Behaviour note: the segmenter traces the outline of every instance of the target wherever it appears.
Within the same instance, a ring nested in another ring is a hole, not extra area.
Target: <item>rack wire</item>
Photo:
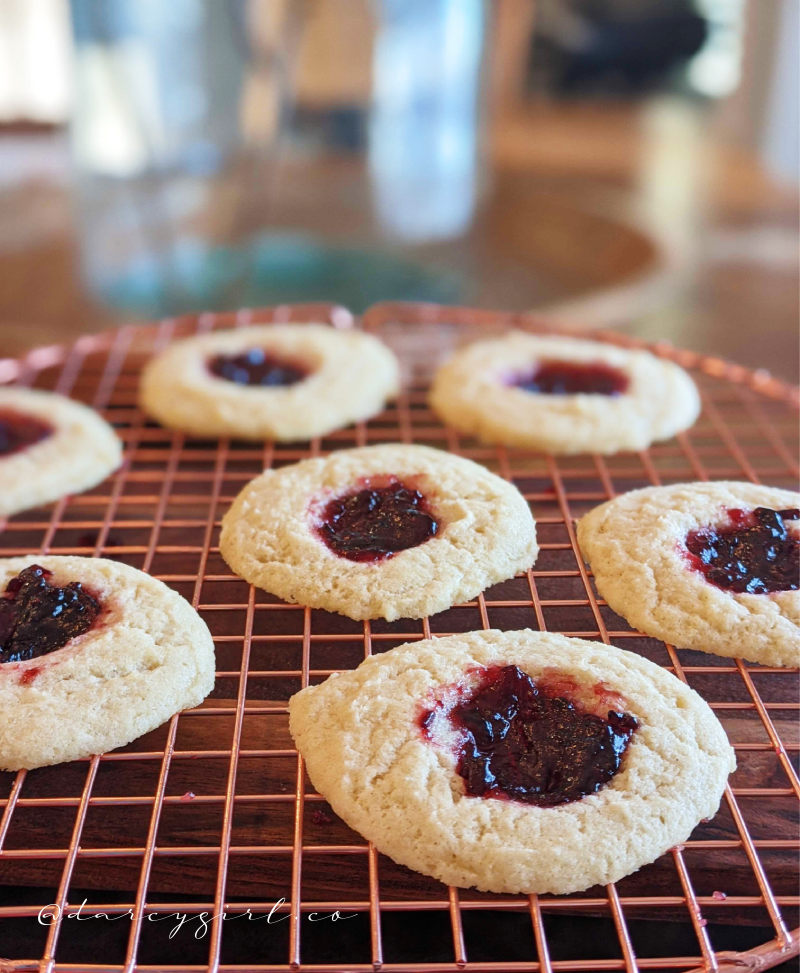
[[[156,326],[130,327],[0,361],[0,381],[51,389],[91,404],[114,424],[125,443],[125,463],[97,489],[0,522],[0,556],[37,553],[114,557],[151,573],[184,595],[209,623],[217,649],[216,689],[203,704],[119,751],[58,767],[0,775],[0,883],[19,888],[19,899],[0,906],[0,957],[8,953],[10,923],[26,921],[39,937],[36,956],[0,959],[1,970],[82,971],[423,971],[702,970],[711,973],[749,966],[766,969],[800,952],[796,803],[800,795],[797,672],[680,650],[631,630],[597,595],[576,544],[574,521],[593,506],[631,488],[694,479],[742,479],[797,489],[797,390],[762,373],[660,344],[647,347],[693,371],[703,394],[703,414],[693,429],[643,453],[565,458],[481,445],[443,427],[425,405],[431,367],[465,340],[513,326],[548,331],[536,317],[435,306],[385,303],[370,308],[361,322],[396,348],[406,369],[406,391],[377,418],[310,443],[281,445],[198,440],[151,425],[136,407],[137,375],[144,361],[175,337],[249,323],[322,320],[340,328],[354,325],[349,311],[330,305],[303,305],[167,320]],[[715,820],[702,823],[686,843],[621,883],[571,896],[503,896],[447,887],[397,866],[344,826],[311,787],[288,734],[287,699],[298,689],[405,641],[485,627],[551,630],[619,645],[659,662],[703,694],[724,724],[740,761]],[[542,551],[534,568],[467,603],[422,621],[362,622],[282,603],[232,575],[217,551],[220,519],[240,488],[263,469],[338,449],[389,441],[425,443],[477,460],[518,485],[535,514]],[[602,955],[576,924],[571,953],[554,941],[553,922],[577,923],[582,915],[613,922],[613,955]],[[668,917],[692,931],[695,948],[680,956],[640,934],[640,920]],[[490,956],[475,944],[479,918],[498,923],[515,916],[510,950]],[[715,949],[714,930],[726,922],[752,926],[761,941],[738,954]],[[405,917],[420,931],[411,952],[388,944],[387,927]],[[72,935],[81,918],[103,914],[87,958]],[[643,344],[613,332],[592,336],[632,347]],[[361,929],[363,944],[344,933],[348,927]],[[117,939],[102,938],[113,925]]]

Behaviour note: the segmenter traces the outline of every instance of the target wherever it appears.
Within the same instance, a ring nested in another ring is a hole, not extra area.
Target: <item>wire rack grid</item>
[[[329,305],[300,305],[179,319],[79,339],[73,346],[38,349],[19,360],[0,360],[0,381],[53,389],[91,404],[113,423],[126,443],[122,469],[98,488],[0,523],[0,556],[40,553],[115,557],[151,573],[183,594],[209,623],[217,649],[216,689],[204,703],[121,750],[59,767],[0,775],[0,883],[20,888],[20,899],[0,906],[0,957],[9,922],[26,920],[39,936],[36,955],[0,960],[2,970],[89,971],[376,970],[399,971],[723,970],[773,966],[800,951],[798,927],[796,800],[800,795],[796,673],[677,649],[629,629],[599,598],[576,545],[574,519],[596,504],[635,487],[688,480],[734,478],[796,488],[797,390],[738,366],[657,344],[652,350],[691,369],[703,391],[704,413],[692,431],[639,454],[562,458],[476,444],[443,427],[426,406],[426,383],[433,365],[462,341],[512,326],[548,331],[536,318],[434,306],[386,303],[370,308],[362,323],[398,350],[406,373],[406,391],[380,416],[317,441],[286,445],[197,440],[153,426],[135,406],[141,363],[177,336],[258,322],[324,320],[337,327],[353,326],[347,310]],[[619,884],[571,896],[503,896],[445,887],[394,864],[344,826],[311,787],[288,734],[286,701],[299,688],[405,641],[487,627],[549,630],[619,645],[658,661],[703,694],[725,725],[740,761],[715,820],[701,824],[687,843]],[[241,487],[258,472],[336,449],[389,441],[425,443],[475,459],[515,483],[533,507],[541,544],[540,560],[525,574],[428,620],[360,623],[276,600],[233,576],[217,552],[220,517]],[[642,933],[646,920],[666,917],[691,930],[694,947],[680,955]],[[117,939],[96,936],[88,959],[72,939],[83,900],[86,915],[104,916]],[[713,931],[725,922],[753,927],[759,942],[737,953],[715,950]],[[599,954],[590,936],[571,926],[584,916],[613,922],[614,946]],[[508,943],[488,956],[478,920],[500,923],[515,919]],[[555,941],[556,922],[565,922],[570,949]],[[342,939],[346,918],[361,930],[361,939]],[[594,333],[599,339],[637,345],[616,333]]]

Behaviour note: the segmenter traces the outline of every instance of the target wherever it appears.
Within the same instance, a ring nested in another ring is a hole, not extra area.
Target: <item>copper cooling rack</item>
[[[321,320],[349,328],[353,319],[342,307],[305,305],[176,320],[79,339],[73,346],[39,349],[18,361],[0,360],[0,380],[56,390],[97,407],[118,429],[127,446],[122,470],[91,492],[0,522],[0,556],[37,553],[114,556],[159,577],[186,597],[207,621],[216,641],[218,669],[215,692],[202,704],[122,750],[60,767],[0,775],[0,885],[0,969],[45,971],[358,970],[414,971],[721,970],[770,967],[798,953],[798,677],[791,672],[680,650],[634,632],[599,599],[575,545],[574,519],[598,503],[636,486],[731,477],[797,489],[797,392],[764,374],[657,344],[652,350],[692,370],[704,395],[704,413],[693,430],[644,453],[562,458],[478,445],[443,427],[425,405],[425,383],[433,365],[462,341],[511,325],[547,330],[533,318],[442,307],[382,304],[367,311],[363,325],[381,334],[402,356],[409,390],[377,419],[309,443],[282,445],[195,440],[148,424],[134,403],[141,363],[175,336],[253,322]],[[391,863],[344,826],[311,787],[288,734],[286,700],[302,686],[408,640],[484,627],[545,629],[610,642],[657,660],[704,695],[724,723],[740,761],[716,818],[700,825],[686,843],[618,884],[571,896],[502,896],[446,887]],[[534,570],[488,590],[475,601],[422,621],[360,622],[281,603],[234,577],[217,553],[219,520],[239,488],[266,466],[279,466],[339,448],[396,440],[437,446],[475,459],[517,483],[537,518],[542,551]],[[728,929],[749,931],[746,952],[722,952],[716,941]],[[663,931],[665,918],[690,936],[678,955]],[[601,945],[601,926],[611,930],[614,942]],[[602,339],[633,345],[619,334],[601,334]],[[92,935],[75,938],[91,918]]]

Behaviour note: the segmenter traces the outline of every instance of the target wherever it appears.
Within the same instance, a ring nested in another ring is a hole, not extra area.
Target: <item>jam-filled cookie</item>
[[[354,619],[424,617],[476,596],[485,588],[531,567],[538,553],[534,520],[524,499],[514,486],[469,460],[427,447],[393,444],[335,452],[328,456],[265,472],[244,488],[223,519],[219,550],[227,562],[242,578],[290,602],[340,613]]]
[[[58,394],[15,387],[0,387],[0,517],[5,517],[96,486],[121,464],[122,446],[111,426],[90,408]]]
[[[478,342],[463,349],[436,371],[429,402],[441,419],[459,431],[488,443],[540,450],[558,454],[595,453],[607,454],[647,448],[652,442],[667,439],[694,424],[700,411],[700,398],[692,378],[677,365],[648,353],[575,338],[540,336],[515,330],[499,339]]]
[[[108,560],[77,557],[39,556],[0,560],[0,760],[3,770],[29,769],[82,758],[120,747],[163,723],[176,713],[199,704],[214,686],[214,643],[203,620],[183,598],[159,581],[127,565]]]
[[[290,729],[315,787],[345,822],[395,861],[447,883],[501,893],[570,893],[621,879],[688,837],[696,825],[717,812],[728,774],[735,769],[734,753],[719,722],[703,699],[666,670],[634,654],[598,643],[525,630],[475,632],[407,644],[366,660],[358,668],[301,691],[290,700]]]
[[[612,609],[641,631],[677,646],[774,666],[800,666],[800,494],[748,483],[712,482],[655,487],[630,492],[591,511],[577,525],[581,551],[591,567],[599,592]]]
[[[295,324],[253,327],[216,332],[175,342],[146,366],[142,374],[140,393],[142,409],[163,425],[198,436],[228,436],[252,440],[300,441],[323,435],[349,424],[375,416],[399,390],[399,364],[390,349],[372,335],[356,330],[340,330],[321,324]]]

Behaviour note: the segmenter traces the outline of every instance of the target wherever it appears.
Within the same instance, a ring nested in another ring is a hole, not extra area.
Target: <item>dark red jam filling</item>
[[[516,375],[510,384],[527,392],[555,395],[571,395],[581,393],[615,396],[626,392],[629,383],[627,376],[617,369],[599,362],[585,364],[561,361],[542,362],[532,373]]]
[[[44,655],[64,646],[72,639],[87,632],[94,624],[101,611],[101,605],[77,582],[72,582],[64,587],[53,586],[48,579],[52,572],[33,564],[8,582],[5,593],[0,599],[0,663],[19,662]]]
[[[339,556],[356,561],[376,561],[391,557],[395,553],[420,545],[435,535],[440,526],[429,510],[426,499],[422,493],[395,480],[387,486],[367,486],[359,491],[338,497],[328,502],[323,511],[317,529],[324,543]]]
[[[467,692],[447,713],[451,726],[459,731],[461,742],[457,751],[457,772],[464,779],[466,794],[477,797],[507,799],[548,807],[576,801],[599,790],[617,773],[637,723],[632,715],[612,710],[604,717],[585,711],[563,695],[557,680],[551,688],[545,679],[537,683],[515,665],[489,667],[483,670],[478,684]],[[429,736],[437,711],[435,707],[422,715],[421,724],[424,733]]]
[[[210,372],[220,378],[242,385],[268,387],[291,386],[305,379],[310,371],[297,362],[285,361],[269,354],[262,348],[253,348],[236,355],[219,355],[208,361],[207,366]]]
[[[53,433],[53,427],[37,417],[27,415],[11,410],[0,409],[0,457],[18,452],[45,439]]]
[[[769,508],[758,507],[751,511],[728,509],[729,524],[705,527],[688,534],[685,541],[692,566],[703,573],[711,584],[728,591],[756,594],[795,590],[800,586],[800,543],[797,537],[789,532],[785,522],[800,520],[800,509],[776,511]]]

